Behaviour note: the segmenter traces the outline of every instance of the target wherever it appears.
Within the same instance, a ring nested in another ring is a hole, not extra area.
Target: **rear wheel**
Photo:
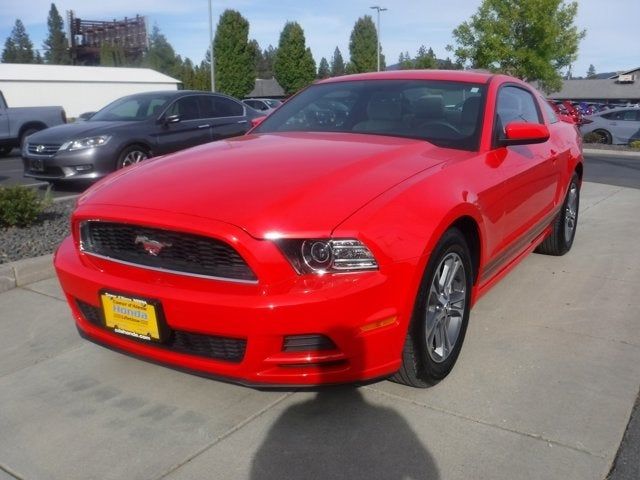
[[[150,157],[150,155],[147,149],[141,146],[137,145],[133,145],[128,147],[123,150],[119,156],[116,168],[119,169],[138,163]]]
[[[552,233],[535,249],[536,253],[558,256],[564,255],[571,249],[575,236],[577,226],[579,209],[580,189],[580,184],[578,176],[575,172],[571,179],[567,193],[561,210],[552,225]]]
[[[612,137],[611,133],[605,130],[596,130],[592,133],[597,134],[599,138],[598,143],[605,144],[612,144]]]
[[[468,324],[473,273],[469,249],[464,237],[458,229],[452,228],[445,233],[434,250],[427,266],[420,288],[402,354],[402,365],[399,371],[390,378],[393,381],[414,387],[423,388],[435,384],[449,374],[456,362],[462,346]]]

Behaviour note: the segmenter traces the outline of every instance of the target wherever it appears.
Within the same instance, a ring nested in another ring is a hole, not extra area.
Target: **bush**
[[[640,140],[630,141],[629,145],[631,148],[640,150]]]
[[[602,136],[594,132],[589,132],[583,136],[583,139],[584,143],[602,143]]]
[[[17,226],[21,227],[28,226],[34,222],[46,206],[47,200],[41,200],[35,190],[24,186],[16,186],[12,187],[0,187],[0,226]]]

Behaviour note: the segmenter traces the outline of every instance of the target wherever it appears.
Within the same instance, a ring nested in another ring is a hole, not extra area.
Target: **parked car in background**
[[[242,102],[254,109],[261,112],[266,115],[270,114],[274,110],[283,103],[282,101],[273,99],[244,99]]]
[[[640,140],[640,107],[627,107],[607,110],[585,117],[580,127],[580,131],[583,136],[589,133],[594,133],[599,137],[600,143],[609,144],[627,144],[632,141],[636,140]]]
[[[89,120],[96,112],[92,111],[88,112],[85,112],[79,115],[77,119],[76,118],[76,122],[84,122]]]
[[[559,121],[538,92],[522,81],[509,76],[460,71],[404,70],[335,77],[315,83],[288,100],[247,135],[151,160],[109,177],[82,194],[72,217],[72,235],[63,241],[55,257],[55,267],[80,333],[89,340],[132,355],[190,371],[245,383],[287,386],[363,381],[389,376],[406,385],[423,388],[449,375],[461,350],[472,304],[532,251],[561,256],[570,250],[576,232],[583,167],[580,137],[574,125]],[[445,106],[464,102],[460,111],[447,111]]]
[[[21,146],[25,139],[35,132],[54,126],[66,123],[66,115],[64,110],[61,106],[41,107],[8,107],[7,103],[1,91],[0,92],[0,156],[7,155],[15,147]]]
[[[116,100],[83,122],[64,125],[49,129],[30,136],[22,153],[25,176],[47,181],[96,180],[120,168],[137,163],[150,157],[173,152],[197,145],[246,133],[251,127],[251,120],[261,114],[245,107],[240,101],[228,96],[197,91],[165,91],[136,94]]]

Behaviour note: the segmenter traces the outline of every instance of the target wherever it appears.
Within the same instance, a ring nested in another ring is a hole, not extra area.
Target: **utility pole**
[[[210,50],[210,69],[211,91],[215,93],[215,82],[214,63],[213,40],[213,30],[212,11],[212,7],[211,0],[208,1],[209,8],[209,32],[210,44],[209,42]]]
[[[377,10],[377,70],[379,73],[380,69],[380,12],[385,10],[386,12],[387,8],[378,6],[372,6],[369,8]]]

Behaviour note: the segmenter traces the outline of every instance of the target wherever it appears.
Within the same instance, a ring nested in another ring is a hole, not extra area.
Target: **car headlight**
[[[371,251],[361,242],[355,239],[279,239],[277,244],[299,274],[308,273],[314,273],[318,274],[376,270],[378,265]]]
[[[69,141],[65,143],[61,146],[59,150],[67,150],[71,151],[83,149],[92,148],[105,145],[112,137],[109,135],[100,135],[98,136],[88,137],[80,139]]]

